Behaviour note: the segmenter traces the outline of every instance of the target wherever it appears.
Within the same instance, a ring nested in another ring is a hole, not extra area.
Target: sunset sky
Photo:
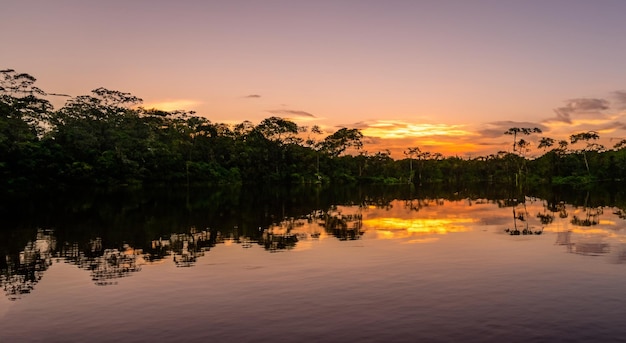
[[[626,0],[553,0],[369,1],[363,0],[257,1],[56,1],[2,0],[0,69],[10,68],[36,76],[38,86],[49,92],[83,95],[100,86],[133,94],[144,99],[144,107],[192,110],[214,122],[238,123],[247,119],[255,123],[273,115],[288,118],[302,125],[319,125],[329,134],[341,127],[358,128],[365,134],[368,153],[389,149],[399,158],[408,146],[417,146],[424,150],[468,157],[511,149],[512,137],[502,135],[510,127],[539,127],[545,131],[541,135],[563,140],[575,132],[597,130],[608,148],[626,135]]]

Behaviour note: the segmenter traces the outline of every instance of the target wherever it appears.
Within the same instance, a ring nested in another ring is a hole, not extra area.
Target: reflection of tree
[[[552,207],[551,209],[549,202],[544,202],[543,207],[543,212],[537,213],[536,217],[538,218],[543,226],[551,224],[554,220],[555,216],[553,214],[549,213],[548,214],[548,210],[552,211]]]
[[[564,219],[568,217],[568,213],[566,209],[565,203],[561,201],[557,206],[557,209],[559,213],[559,217]]]
[[[571,220],[572,224],[580,226],[591,226],[599,224],[599,217],[603,212],[603,207],[590,208],[592,207],[585,207],[585,218],[579,218],[578,216],[574,215]]]
[[[324,214],[323,221],[319,224],[325,228],[326,232],[336,237],[341,240],[355,240],[360,238],[363,233],[362,228],[362,213],[348,214],[343,214],[340,212],[335,212],[329,211]]]
[[[590,194],[591,193],[587,192],[585,198],[583,206],[584,209],[585,217],[581,218],[575,215],[572,218],[571,223],[575,225],[582,226],[591,226],[599,224],[599,216],[603,213],[603,209],[601,206],[593,207],[589,205],[590,201]]]
[[[620,219],[626,219],[626,211],[618,208],[613,211],[613,214],[617,215]]]
[[[272,252],[277,252],[281,250],[286,250],[293,249],[296,245],[298,241],[298,236],[303,238],[307,236],[303,233],[298,234],[295,231],[299,228],[313,221],[313,214],[300,219],[292,218],[287,218],[279,223],[271,225],[270,227],[261,231],[261,235],[258,239],[258,244],[264,247],[265,250]],[[244,242],[243,248],[249,247]],[[248,242],[251,239],[247,238]]]
[[[204,256],[206,250],[209,250],[213,245],[210,239],[211,237],[211,232],[207,230],[197,232],[195,228],[191,228],[190,233],[178,234],[172,234],[168,242],[169,248],[173,255],[173,260],[177,267],[188,267],[193,266],[196,262],[198,257]],[[161,239],[160,242],[164,242]]]
[[[296,235],[290,232],[276,233],[270,228],[263,231],[263,233],[260,238],[258,242],[259,245],[263,246],[265,250],[272,252],[277,252],[281,250],[292,249],[296,246],[298,239]]]
[[[437,205],[443,205],[443,199],[432,199],[418,198],[416,199],[409,199],[405,200],[405,208],[411,211],[419,212],[421,209],[430,206],[434,204]],[[471,204],[471,199],[470,201],[470,206]]]
[[[140,271],[141,269],[137,263],[137,256],[131,250],[123,251],[123,252],[116,249],[105,249],[103,255],[86,261],[87,262],[86,269],[91,272],[92,279],[96,285],[102,286],[116,284],[117,282],[113,280],[128,276],[134,272]]]
[[[77,243],[71,244],[67,243],[61,249],[57,256],[65,258],[66,262],[73,264],[82,269],[89,271],[95,284],[100,286],[113,285],[117,283],[115,280],[129,275],[140,270],[140,264],[139,260],[143,252],[134,250],[130,246],[126,245],[121,249],[103,247],[102,239],[98,237],[90,241],[82,247]]]
[[[28,242],[18,256],[6,256],[6,267],[0,269],[0,284],[9,300],[15,300],[20,299],[22,295],[30,293],[41,279],[45,270],[52,264],[52,252],[55,249],[56,241],[49,230],[38,229],[35,241]]]
[[[502,202],[502,206],[499,202],[499,207],[511,206],[513,215],[513,228],[506,228],[505,231],[511,235],[539,235],[543,233],[543,227],[539,230],[534,230],[534,232],[530,226],[529,228],[529,222],[530,216],[527,208],[525,199],[521,201],[517,199],[507,199]],[[520,207],[521,205],[521,209],[517,209]],[[520,223],[518,226],[518,220]],[[520,225],[522,228],[520,231]],[[540,219],[542,218],[538,216]]]

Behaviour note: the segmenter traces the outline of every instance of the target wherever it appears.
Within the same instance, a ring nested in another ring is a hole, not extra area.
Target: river
[[[5,295],[0,295],[0,341],[5,342],[179,342],[350,342],[433,342],[626,341],[626,291],[626,219],[623,193],[597,194],[592,191],[549,192],[536,196],[503,194],[497,189],[424,190],[405,187],[353,188],[304,188],[290,189],[210,189],[103,192],[49,196],[2,203],[3,226],[0,238],[0,281]]]

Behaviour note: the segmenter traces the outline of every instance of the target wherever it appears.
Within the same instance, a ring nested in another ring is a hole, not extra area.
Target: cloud
[[[596,131],[601,134],[608,134],[619,130],[623,130],[625,127],[624,123],[618,122],[609,122],[604,125],[600,126],[599,126],[592,131]]]
[[[259,98],[262,96],[258,94],[251,94],[243,97],[246,98]]]
[[[274,115],[279,115],[277,116],[285,115],[289,116],[290,115],[300,116],[303,117],[316,118],[316,116],[308,112],[297,110],[296,110],[276,109],[278,110],[269,110],[268,112]]]
[[[412,123],[395,120],[377,120],[373,121],[362,121],[346,126],[348,127],[360,129],[364,135],[368,136],[392,139],[396,139],[422,137],[432,137],[439,136],[444,137],[457,136],[470,136],[474,134],[464,129],[462,125],[435,124],[425,123]]]
[[[361,121],[352,124],[346,125],[335,125],[335,127],[340,128],[346,127],[353,128],[361,130],[364,129],[369,128],[371,124],[369,122],[365,121]]]
[[[610,104],[608,100],[597,98],[578,98],[567,100],[565,106],[554,109],[556,116],[545,121],[558,121],[566,123],[572,123],[572,114],[591,114],[600,115],[600,111],[610,109]]]
[[[612,94],[616,101],[619,105],[619,109],[621,110],[626,109],[626,91],[614,91]]]
[[[477,131],[481,137],[486,138],[496,138],[504,136],[504,132],[511,128],[515,127],[524,128],[538,128],[542,130],[542,131],[546,131],[546,126],[539,123],[527,122],[503,121],[497,121],[484,124],[484,127],[478,130]]]

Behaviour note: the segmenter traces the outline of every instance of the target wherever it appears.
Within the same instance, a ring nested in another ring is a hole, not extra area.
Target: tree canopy
[[[286,183],[348,182],[417,183],[458,183],[482,181],[512,183],[522,178],[536,182],[553,183],[604,180],[622,180],[626,178],[626,140],[620,140],[610,151],[595,143],[600,135],[592,130],[571,135],[569,141],[542,137],[536,148],[543,150],[543,155],[532,159],[526,157],[528,151],[534,148],[527,136],[542,132],[539,128],[523,127],[510,129],[502,134],[513,136],[513,151],[466,159],[453,156],[444,158],[441,154],[427,151],[418,146],[406,147],[404,159],[393,159],[388,151],[363,152],[364,135],[359,129],[344,127],[326,134],[319,126],[303,127],[288,119],[274,116],[265,119],[256,125],[249,121],[231,125],[213,122],[192,112],[140,108],[141,99],[131,94],[99,87],[89,94],[69,98],[62,108],[54,109],[47,97],[52,95],[35,86],[36,80],[33,76],[6,69],[0,72],[0,190],[4,191],[84,185],[166,184],[171,185],[277,182]],[[586,143],[582,149],[569,149],[582,143]]]

